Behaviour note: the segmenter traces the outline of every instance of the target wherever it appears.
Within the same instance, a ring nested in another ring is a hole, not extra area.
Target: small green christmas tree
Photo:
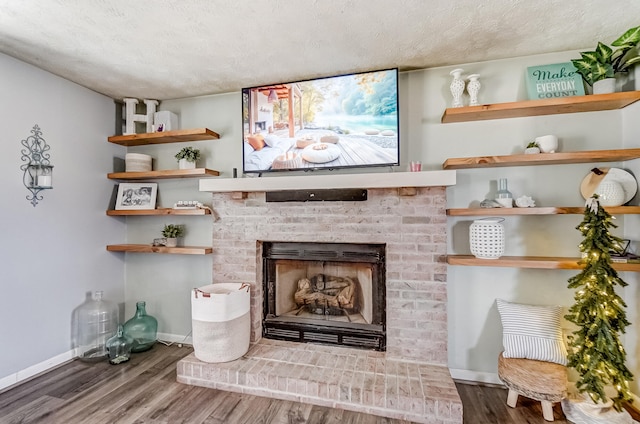
[[[626,354],[619,337],[630,323],[626,320],[625,303],[614,291],[616,285],[623,287],[627,285],[618,275],[612,265],[610,251],[621,251],[621,239],[609,233],[609,228],[616,228],[611,215],[599,205],[598,196],[595,195],[587,201],[584,214],[584,219],[577,228],[585,238],[579,246],[583,256],[582,263],[585,267],[579,274],[569,279],[569,289],[576,289],[574,304],[565,318],[580,327],[569,338],[569,366],[575,368],[580,376],[577,385],[579,392],[588,394],[594,402],[606,403],[605,386],[610,385],[617,391],[617,395],[613,400],[615,409],[621,412],[623,402],[632,400],[628,384],[634,377],[625,364]]]

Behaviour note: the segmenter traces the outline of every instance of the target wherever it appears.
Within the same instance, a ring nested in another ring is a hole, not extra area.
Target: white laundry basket
[[[250,339],[250,285],[241,283],[219,283],[193,289],[191,297],[193,345],[196,358],[204,362],[214,363],[231,361],[239,358],[248,351]]]

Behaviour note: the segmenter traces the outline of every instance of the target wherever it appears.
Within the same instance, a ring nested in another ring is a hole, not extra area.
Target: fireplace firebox
[[[263,337],[282,340],[342,345],[384,351],[386,347],[385,244],[318,243],[306,242],[262,242],[264,299],[263,314]]]

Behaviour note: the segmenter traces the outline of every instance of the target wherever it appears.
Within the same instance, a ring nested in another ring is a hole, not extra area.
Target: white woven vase
[[[470,246],[471,252],[476,258],[485,259],[498,259],[504,254],[505,248],[505,233],[503,224],[504,218],[494,217],[476,220],[472,223],[469,230]]]

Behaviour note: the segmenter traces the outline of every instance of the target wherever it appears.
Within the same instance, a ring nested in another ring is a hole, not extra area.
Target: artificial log
[[[303,278],[298,281],[298,288],[294,295],[295,302],[298,308],[307,310],[313,313],[322,314],[329,313],[327,314],[358,313],[359,309],[356,302],[357,284],[351,277],[335,277],[319,274],[311,278]]]

